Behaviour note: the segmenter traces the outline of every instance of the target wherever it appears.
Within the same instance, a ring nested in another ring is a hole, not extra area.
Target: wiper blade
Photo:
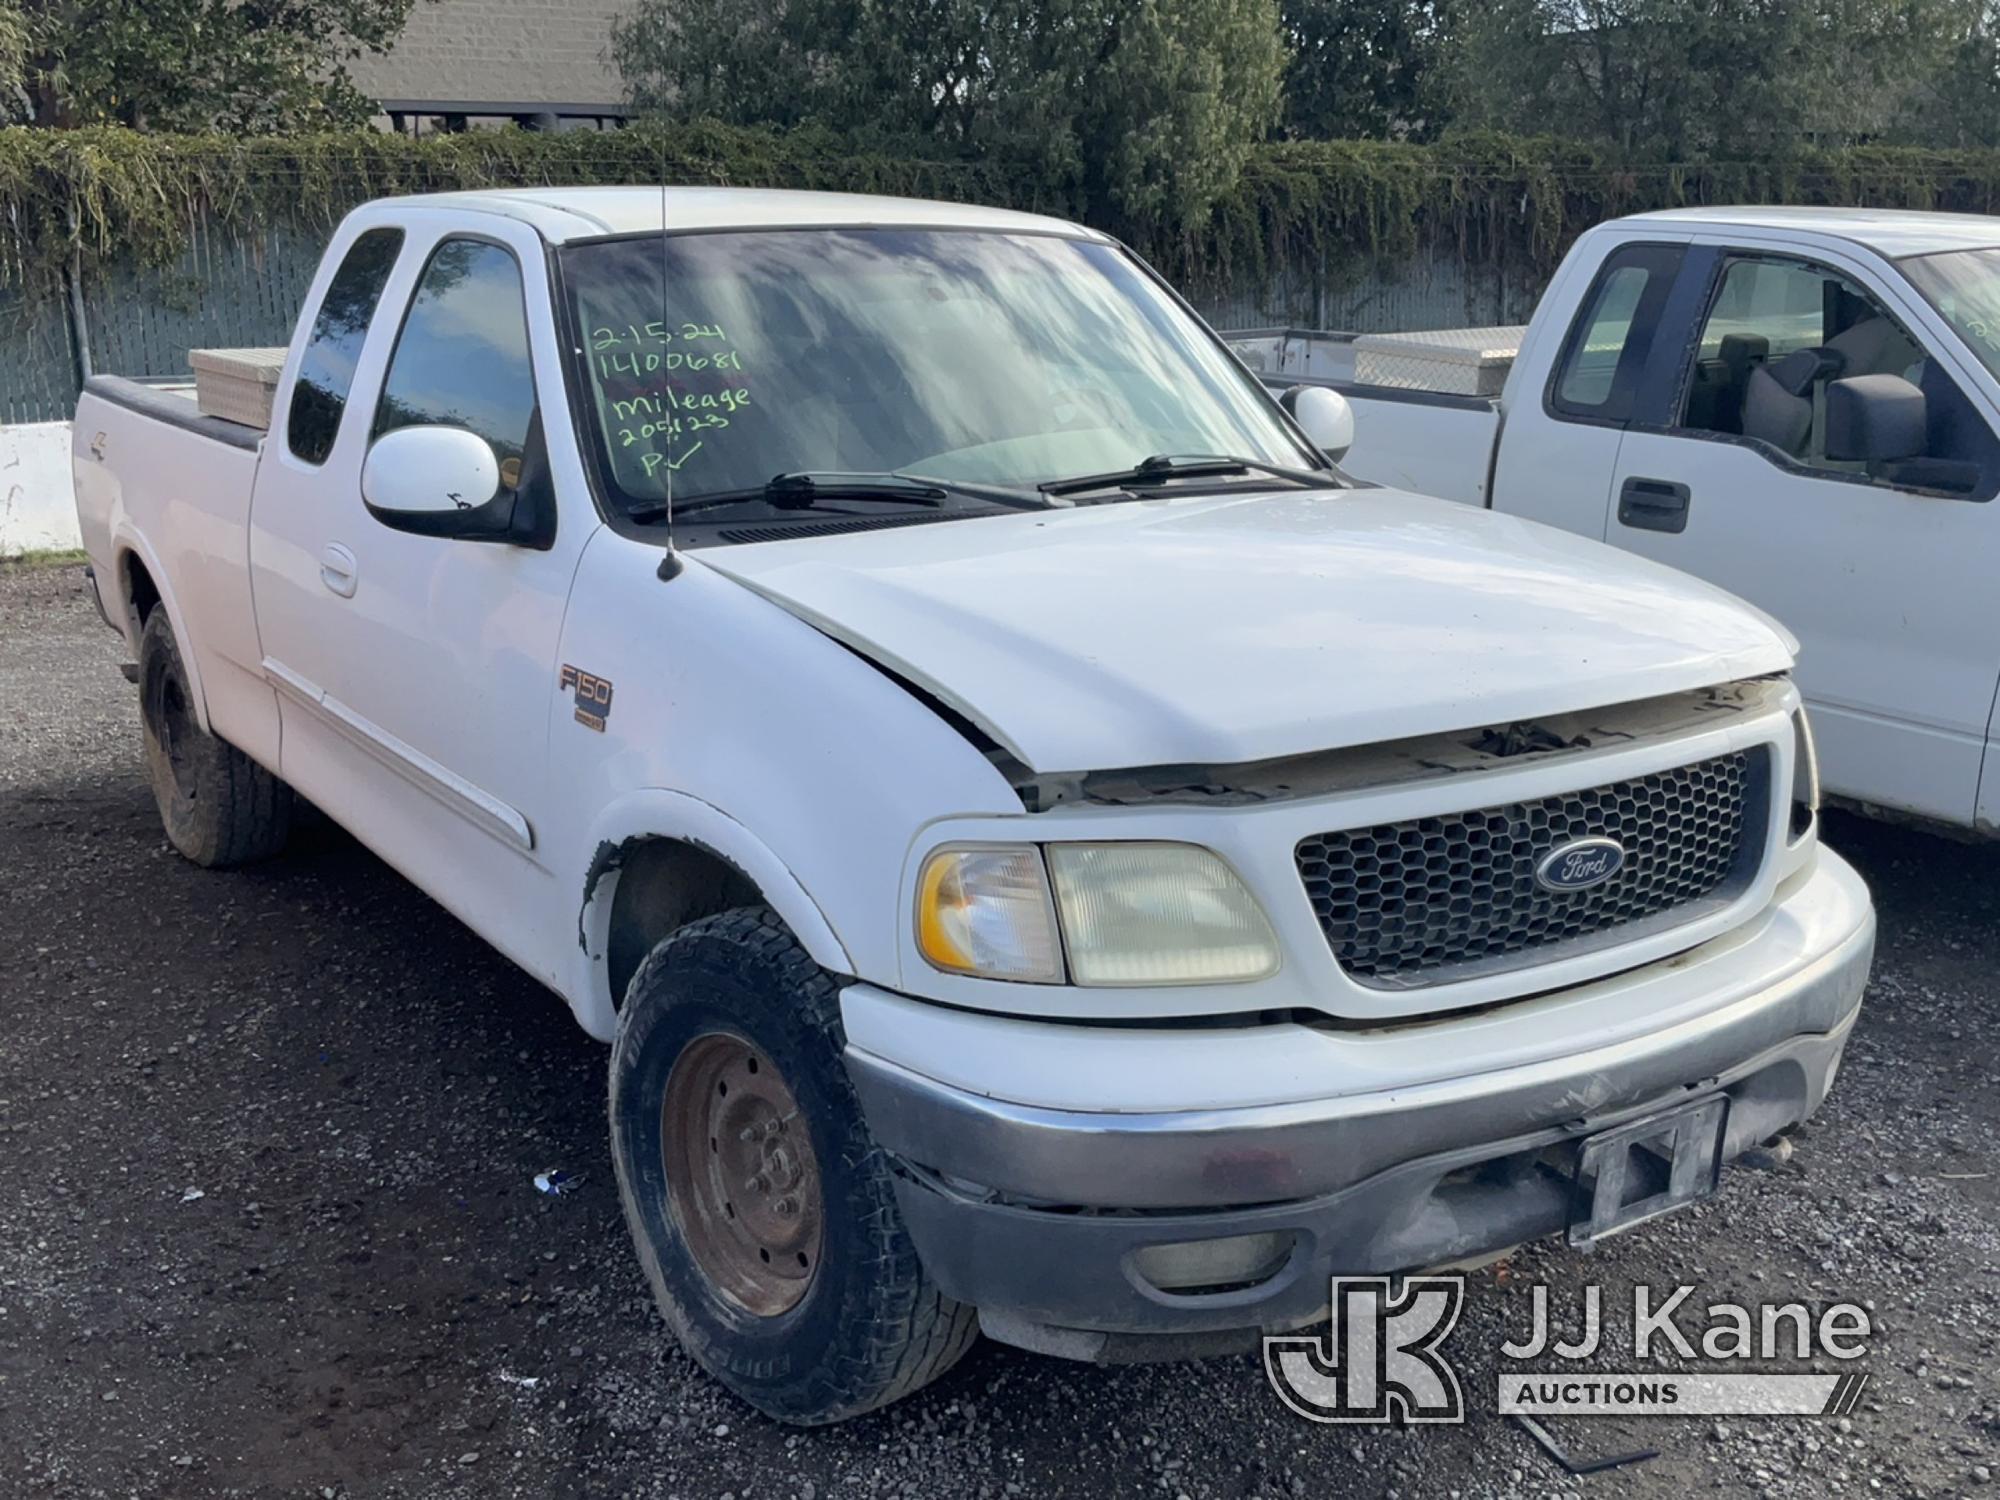
[[[845,473],[790,472],[778,474],[761,486],[705,494],[674,503],[671,508],[675,516],[758,501],[782,510],[805,510],[814,508],[820,500],[830,499],[938,506],[947,492],[936,484],[891,473]],[[659,500],[632,507],[628,513],[633,519],[645,520],[668,515],[668,502]]]
[[[1163,454],[1151,456],[1130,469],[1049,481],[1038,486],[1042,493],[1052,496],[1065,496],[1095,490],[1154,484],[1177,479],[1220,477],[1258,474],[1281,478],[1306,487],[1336,489],[1348,487],[1338,476],[1330,471],[1293,468],[1252,459],[1223,455],[1178,455]]]
[[[761,486],[696,496],[673,504],[672,513],[678,517],[710,509],[760,502],[781,510],[811,510],[823,500],[892,503],[936,508],[952,493],[1023,508],[1040,508],[1048,502],[1036,495],[1003,487],[937,479],[894,471],[874,472],[803,471],[780,473]],[[668,504],[662,499],[632,506],[627,514],[640,522],[667,516]]]

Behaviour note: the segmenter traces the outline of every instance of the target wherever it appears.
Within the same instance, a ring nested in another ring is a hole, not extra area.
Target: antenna
[[[675,547],[673,527],[673,496],[675,465],[673,461],[673,447],[679,419],[673,411],[667,416],[668,425],[665,468],[664,523],[666,542],[665,553],[658,567],[657,576],[661,581],[670,581],[684,571],[684,563]],[[659,307],[662,326],[668,324],[667,289],[668,246],[666,237],[668,200],[666,146],[662,140],[659,184],[661,201],[660,272]],[[663,370],[662,379],[668,378]]]

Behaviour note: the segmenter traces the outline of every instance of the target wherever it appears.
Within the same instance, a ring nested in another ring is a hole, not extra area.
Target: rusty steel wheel
[[[760,906],[736,908],[692,921],[654,944],[627,987],[609,1069],[608,1113],[621,1202],[656,1302],[681,1347],[696,1363],[762,1412],[787,1422],[815,1424],[843,1419],[905,1396],[948,1371],[978,1335],[976,1311],[947,1297],[927,1274],[901,1217],[894,1164],[874,1145],[843,1062],[840,980],[817,964],[773,911]]]
[[[824,1209],[818,1165],[797,1101],[776,1067],[755,1045],[733,1034],[714,1032],[693,1039],[673,1064],[661,1103],[661,1154],[673,1216],[695,1262],[717,1290],[755,1316],[774,1317],[793,1309],[809,1290],[821,1259]]]

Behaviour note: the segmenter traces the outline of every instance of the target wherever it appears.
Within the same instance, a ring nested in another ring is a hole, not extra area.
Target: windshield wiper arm
[[[672,512],[677,517],[705,510],[761,501],[781,510],[811,510],[822,500],[895,503],[934,508],[953,493],[1023,508],[1041,508],[1048,502],[1029,492],[890,471],[876,472],[801,471],[780,473],[763,485],[724,492],[705,494],[673,503]],[[669,507],[663,499],[632,506],[627,515],[640,522],[665,517]]]
[[[680,516],[711,509],[761,501],[781,510],[809,510],[823,500],[870,501],[936,507],[948,493],[940,484],[893,473],[798,472],[779,473],[763,485],[701,495],[673,503],[672,514]],[[665,499],[634,506],[627,513],[635,520],[665,517],[669,508]]]
[[[1130,469],[1049,481],[1038,486],[1042,493],[1052,496],[1063,496],[1097,490],[1158,483],[1166,480],[1260,474],[1281,478],[1307,487],[1336,489],[1348,487],[1338,476],[1330,471],[1293,468],[1252,459],[1223,455],[1184,455],[1158,454],[1147,458]]]

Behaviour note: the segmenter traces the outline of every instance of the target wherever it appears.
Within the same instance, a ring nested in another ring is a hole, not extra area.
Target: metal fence
[[[11,424],[67,419],[73,410],[77,387],[77,356],[70,315],[60,291],[27,296],[14,289],[0,289],[0,423]]]
[[[1344,272],[1310,265],[1283,267],[1264,283],[1234,287],[1195,300],[1206,318],[1218,329],[1287,326],[1350,331],[1359,333],[1508,325],[1527,322],[1544,283],[1507,267],[1477,263],[1443,247],[1428,247],[1405,259]]]
[[[189,349],[285,344],[318,261],[320,244],[294,231],[271,228],[250,235],[218,233],[199,223],[178,262],[164,269],[114,264],[85,271],[73,285],[54,285],[28,294],[0,288],[0,423],[64,420],[71,416],[82,376],[93,371],[162,378],[186,374]],[[1317,265],[1285,265],[1266,278],[1195,298],[1213,325],[1227,329],[1279,325],[1370,331],[1480,326],[1525,322],[1541,286],[1499,267],[1475,264],[1442,249],[1359,271],[1330,272]]]
[[[266,346],[286,343],[319,258],[320,245],[290,233],[270,229],[252,237],[220,236],[198,229],[180,260],[169,268],[148,268],[114,264],[103,273],[83,277],[81,304],[91,371],[148,376],[187,374],[187,354],[191,348]]]

